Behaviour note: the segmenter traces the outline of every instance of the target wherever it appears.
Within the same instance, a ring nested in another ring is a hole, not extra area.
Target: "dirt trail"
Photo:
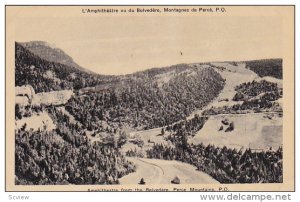
[[[171,184],[171,180],[173,180],[175,176],[178,176],[182,184],[199,184],[220,183],[214,179],[210,176],[205,173],[198,171],[194,166],[184,163],[176,161],[172,161],[155,159],[149,159],[128,157],[128,160],[134,163],[137,167],[136,172],[130,174],[123,177],[119,179],[120,184],[138,184],[141,178],[144,178],[146,184]]]

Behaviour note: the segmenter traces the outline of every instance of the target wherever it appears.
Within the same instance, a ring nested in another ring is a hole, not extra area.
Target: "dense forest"
[[[71,89],[73,94],[66,104],[55,105],[42,105],[32,106],[29,101],[27,105],[15,104],[15,117],[16,121],[46,112],[52,119],[56,129],[49,131],[46,127],[37,131],[28,129],[26,124],[15,130],[15,164],[16,184],[42,185],[65,184],[119,184],[118,178],[136,171],[135,165],[127,161],[121,148],[130,137],[124,130],[136,131],[162,127],[160,135],[171,145],[153,143],[152,147],[143,152],[149,158],[176,160],[195,165],[197,169],[210,175],[221,183],[249,183],[282,182],[282,149],[263,151],[252,151],[248,149],[238,151],[226,147],[220,148],[213,145],[197,145],[189,144],[188,139],[194,136],[204,126],[210,115],[219,114],[249,113],[264,111],[282,113],[282,108],[278,101],[283,96],[283,90],[275,83],[263,80],[244,83],[235,87],[236,93],[233,98],[236,104],[223,107],[213,107],[203,111],[201,115],[196,114],[193,118],[187,119],[195,110],[203,108],[216,99],[225,86],[226,81],[214,68],[223,68],[210,65],[195,65],[181,64],[160,68],[154,68],[126,75],[110,76],[96,74],[84,69],[75,63],[72,58],[59,49],[50,47],[45,42],[31,42],[27,43],[15,43],[15,86],[31,85],[36,93]],[[282,79],[282,59],[277,59],[246,61],[246,67],[258,74],[260,77],[269,76]],[[137,152],[129,149],[126,154],[130,156],[137,156]],[[137,143],[141,148],[144,143],[141,137]]]
[[[78,124],[72,124],[67,117],[54,108],[50,108],[49,112],[58,126],[56,130],[50,131],[40,130],[38,131],[26,130],[26,124],[20,129],[15,132],[15,164],[16,184],[37,184],[41,185],[70,184],[117,184],[119,178],[135,170],[135,166],[131,163],[125,160],[124,156],[120,153],[119,149],[110,144],[92,143],[88,140],[82,129]]]
[[[141,79],[138,75],[131,75],[125,80],[121,86],[110,89],[104,92],[92,93],[81,96],[75,96],[67,103],[66,108],[73,116],[90,130],[100,127],[97,123],[103,120],[110,123],[117,123],[126,124],[132,127],[140,127],[147,129],[164,126],[183,119],[195,110],[201,108],[218,96],[219,92],[223,89],[224,81],[220,75],[211,68],[194,69],[181,64],[184,69],[193,69],[193,75],[183,71],[170,79],[169,81],[159,86],[157,81],[147,71]]]
[[[248,68],[257,74],[261,77],[270,76],[278,79],[282,79],[283,77],[283,71],[282,66],[283,60],[281,59],[265,59],[263,60],[257,60],[249,61],[245,61],[246,65],[246,68]]]
[[[250,100],[248,99],[254,98],[257,96],[266,96],[266,94],[273,95],[272,98],[268,99],[271,101],[274,101],[282,97],[283,92],[282,88],[279,88],[277,84],[272,82],[268,82],[268,81],[263,80],[259,82],[255,81],[250,82],[241,84],[235,88],[236,93],[233,99],[235,101]]]
[[[177,131],[185,131],[188,137],[189,136],[193,136],[200,130],[201,130],[205,123],[208,119],[208,117],[202,117],[197,114],[195,114],[194,117],[188,120],[183,120],[174,124],[170,125],[169,124],[166,128],[166,131],[173,133]]]
[[[259,152],[248,149],[244,151],[225,147],[221,148],[213,145],[206,145],[201,144],[197,145],[187,145],[186,149],[176,147],[176,148],[160,144],[155,144],[152,148],[147,151],[147,157],[152,158],[170,160],[176,160],[191,164],[197,167],[198,171],[203,171],[222,183],[283,183],[282,147],[275,151],[272,150]]]

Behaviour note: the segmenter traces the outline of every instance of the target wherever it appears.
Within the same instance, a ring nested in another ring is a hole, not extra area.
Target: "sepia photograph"
[[[133,191],[294,191],[294,6],[6,6],[6,189],[12,191],[117,191],[121,189]]]

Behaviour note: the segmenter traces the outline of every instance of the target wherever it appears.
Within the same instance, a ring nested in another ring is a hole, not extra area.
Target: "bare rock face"
[[[59,91],[54,91],[43,93],[39,93],[34,96],[32,101],[32,105],[40,105],[42,104],[47,106],[50,105],[59,105],[66,104],[73,94],[73,91],[71,90],[63,90]]]
[[[16,86],[15,89],[15,104],[19,104],[20,106],[24,106],[31,105],[35,106],[46,105],[44,106],[53,105],[61,105],[67,103],[67,102],[71,97],[74,94],[72,90],[67,90],[55,91],[39,93],[35,94],[33,87],[29,85],[26,85],[22,86]]]
[[[15,104],[17,104],[21,106],[25,106],[29,105],[35,94],[35,92],[32,86],[30,85],[26,85],[22,86],[16,86],[15,89]]]
[[[35,92],[32,86],[30,85],[26,85],[22,86],[16,86],[15,89],[15,95],[18,96],[27,96],[28,98],[32,98],[35,93]]]

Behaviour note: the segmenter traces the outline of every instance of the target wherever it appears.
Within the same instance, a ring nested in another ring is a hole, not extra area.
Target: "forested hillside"
[[[76,64],[71,57],[58,48],[53,47],[45,42],[15,43],[15,86],[21,86],[16,89],[16,97],[21,101],[15,105],[15,121],[22,124],[15,131],[15,168],[16,184],[28,185],[71,184],[118,184],[121,177],[138,170],[138,166],[126,160],[125,155],[153,158],[182,161],[196,166],[198,170],[207,173],[222,183],[241,183],[282,182],[282,149],[256,152],[250,149],[240,150],[200,143],[195,144],[188,141],[200,135],[199,131],[207,131],[206,127],[216,125],[217,116],[264,113],[264,119],[275,121],[274,113],[278,113],[278,120],[283,115],[282,104],[283,91],[282,84],[282,59],[275,59],[235,62],[179,64],[166,67],[154,68],[130,74],[109,76],[96,74],[85,69]],[[224,118],[221,127],[216,128],[220,134],[223,130],[223,124],[227,127],[222,134],[222,144],[226,137],[233,139],[233,132],[244,134],[246,130],[239,131],[240,126]],[[39,128],[30,128],[33,116],[40,118],[42,113],[50,120],[51,128],[42,120]],[[33,102],[38,95],[48,102]],[[64,96],[62,90],[69,90],[69,96]],[[268,124],[265,133],[272,129]],[[212,129],[206,133],[212,136]],[[59,98],[64,102],[55,102]]]
[[[185,64],[181,64],[163,68],[156,68],[123,76],[106,76],[91,74],[74,67],[55,62],[46,61],[28,50],[20,44],[16,43],[16,75],[15,86],[21,86],[27,84],[32,85],[36,93],[53,91],[67,89],[73,89],[76,91],[88,87],[94,87],[98,88],[99,86],[109,84],[109,88],[104,91],[88,91],[83,95],[77,95],[72,98],[67,105],[66,109],[79,121],[90,130],[100,127],[98,123],[102,120],[112,123],[123,123],[133,127],[137,127],[150,128],[164,126],[184,118],[197,108],[201,108],[207,104],[218,95],[224,85],[224,81],[220,75],[211,68],[205,67],[195,68]]]
[[[15,43],[15,86],[21,86],[27,84],[31,85],[34,89],[36,93],[41,92],[46,92],[65,89],[80,89],[89,86],[94,86],[102,83],[107,81],[111,81],[115,77],[91,74],[74,67],[55,62],[51,62],[43,59],[31,52],[18,43]]]
[[[263,59],[265,60],[260,60],[246,61],[246,67],[248,68],[257,74],[261,77],[270,76],[278,79],[282,79],[283,78],[282,61],[283,63],[282,59]]]
[[[71,67],[74,67],[82,71],[89,72],[87,73],[92,73],[92,72],[78,65],[73,59],[73,58],[68,55],[62,50],[54,45],[52,45],[46,42],[42,41],[32,41],[28,42],[20,43],[22,46],[34,54],[42,59],[52,62],[60,63]]]
[[[98,143],[92,144],[83,133],[82,128],[76,124],[71,123],[68,118],[54,108],[50,108],[49,112],[58,126],[56,130],[49,131],[38,131],[26,130],[26,125],[20,129],[15,131],[15,166],[16,184],[33,185],[80,184],[117,184],[119,178],[135,170],[134,165],[126,160],[119,150],[111,145],[105,145]]]
[[[222,89],[224,85],[224,81],[220,75],[211,68],[192,68],[184,64],[173,67],[180,72],[176,73],[161,85],[159,79],[151,72],[147,71],[143,73],[128,75],[127,78],[122,80],[122,84],[105,92],[99,93],[91,93],[86,95],[73,97],[66,106],[66,109],[78,120],[90,130],[101,127],[99,121],[104,120],[110,123],[117,123],[126,124],[132,127],[140,127],[147,129],[164,126],[183,119],[196,109],[201,108],[214,99]]]

